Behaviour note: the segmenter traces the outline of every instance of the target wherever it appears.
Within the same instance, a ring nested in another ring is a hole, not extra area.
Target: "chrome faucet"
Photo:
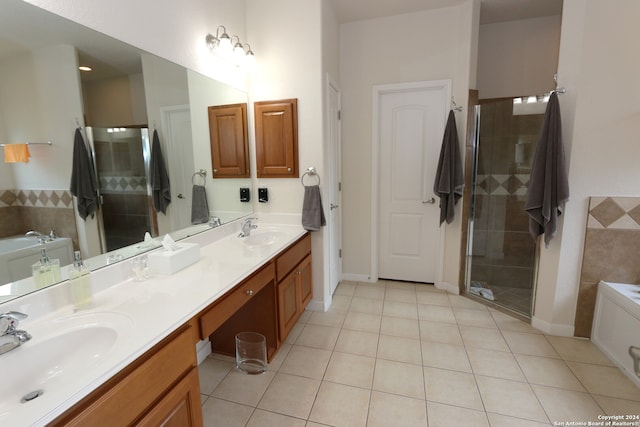
[[[6,313],[0,314],[0,354],[2,354],[12,350],[19,346],[23,343],[31,339],[31,335],[27,332],[23,330],[17,330],[16,328],[20,320],[23,320],[28,317],[27,315],[19,312],[11,311]]]
[[[57,237],[54,231],[52,230],[50,231],[48,235],[39,232],[34,230],[30,230],[24,235],[27,236],[31,236],[36,237],[38,241],[40,244],[51,241],[55,240]]]
[[[209,221],[208,225],[212,228],[218,227],[222,225],[221,219],[219,217],[215,216],[211,216],[209,219]]]
[[[241,233],[237,236],[240,237],[248,237],[250,234],[252,229],[258,228],[256,224],[252,224],[252,220],[258,219],[256,218],[247,218],[242,222],[241,229]]]

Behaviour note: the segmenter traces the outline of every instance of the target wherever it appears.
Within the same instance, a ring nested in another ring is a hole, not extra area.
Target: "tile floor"
[[[376,284],[343,282],[336,291],[331,308],[327,313],[306,311],[263,376],[245,375],[236,370],[233,359],[212,355],[200,365],[200,383],[205,426],[281,426],[417,426],[528,427],[551,425],[556,421],[597,421],[599,415],[623,415],[640,414],[640,391],[588,340],[543,335],[529,325],[463,297],[438,291],[432,286],[379,280]]]

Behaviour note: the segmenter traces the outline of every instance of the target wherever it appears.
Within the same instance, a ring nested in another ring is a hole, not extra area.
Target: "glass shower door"
[[[145,232],[149,232],[153,235],[157,235],[156,216],[152,206],[150,189],[148,184],[150,151],[148,128],[105,128],[87,127],[87,134],[95,154],[95,161],[102,204],[99,211],[102,221],[101,231],[103,251],[110,251],[143,241]]]
[[[481,101],[476,108],[473,175],[472,180],[472,205],[469,223],[465,283],[467,292],[478,296],[526,317],[531,317],[532,312],[535,280],[536,245],[528,230],[528,216],[524,210],[531,165],[546,106],[544,97],[533,97]]]

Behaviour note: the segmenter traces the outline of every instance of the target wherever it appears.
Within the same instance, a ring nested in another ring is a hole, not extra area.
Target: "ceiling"
[[[335,10],[340,23],[369,19],[453,6],[462,4],[465,0],[333,0]],[[481,0],[481,7],[480,22],[483,24],[556,15],[560,15],[562,11],[562,0]]]

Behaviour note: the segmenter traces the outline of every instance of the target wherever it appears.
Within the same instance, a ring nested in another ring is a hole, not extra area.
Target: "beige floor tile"
[[[450,302],[453,307],[473,309],[479,310],[488,311],[488,307],[480,303],[472,300],[464,296],[452,294],[448,294]]]
[[[255,409],[252,407],[243,405],[223,400],[217,399],[212,397],[208,399],[202,407],[204,425],[219,425],[224,423],[225,427],[244,427]]]
[[[384,280],[385,285],[387,289],[400,289],[411,290],[415,291],[418,285],[414,283],[408,282],[389,280]]]
[[[354,330],[372,333],[379,333],[382,316],[374,314],[356,312],[354,311],[349,311],[346,316],[343,326],[344,329]]]
[[[316,312],[306,309],[305,309],[299,318],[297,322],[298,323],[307,323],[308,319],[312,316],[311,315]]]
[[[431,305],[419,304],[418,307],[419,320],[424,321],[436,322],[449,323],[457,323],[452,308],[450,307]]]
[[[485,427],[489,427],[487,416],[484,411],[480,411],[432,402],[427,402],[427,407],[429,427],[453,427],[462,426]]]
[[[602,410],[593,398],[587,393],[544,386],[536,385],[531,385],[548,416],[551,422],[563,422],[568,420],[581,421],[590,421],[595,422],[599,421],[598,415],[602,415]]]
[[[259,375],[248,375],[234,368],[225,378],[212,394],[212,396],[218,398],[234,402],[255,407],[263,395],[265,391],[275,376],[275,372],[269,372]]]
[[[209,396],[235,366],[235,362],[215,359],[208,357],[198,367],[200,390],[201,393]]]
[[[451,344],[432,342],[422,342],[422,361],[423,365],[437,368],[448,369],[465,372],[471,372],[471,367],[464,346]]]
[[[426,402],[423,400],[410,398],[381,392],[373,391],[371,397],[367,427],[387,427],[391,426],[398,427],[418,427],[422,426],[427,427],[427,419]]]
[[[294,344],[304,328],[305,324],[303,323],[297,322],[291,330],[285,341],[288,344]]]
[[[425,399],[425,393],[423,377],[421,366],[392,361],[377,359],[374,376],[373,386],[373,390],[395,394],[420,399]]]
[[[473,375],[468,373],[435,368],[425,367],[424,372],[426,391],[426,396],[428,401],[452,405],[472,409],[483,410],[483,404]]]
[[[370,390],[327,382],[323,382],[320,388],[309,418],[309,420],[320,423],[335,426],[357,427],[366,425],[369,402]]]
[[[592,395],[592,396],[603,410],[606,415],[640,415],[640,406],[637,401],[634,401],[597,395]]]
[[[502,334],[498,329],[494,329],[459,325],[459,330],[465,346],[479,348],[501,351],[505,351],[509,352],[510,350]]]
[[[340,333],[335,347],[335,351],[372,357],[376,357],[379,335],[377,334],[369,333],[358,331],[354,331],[343,329]]]
[[[443,294],[434,292],[417,292],[417,302],[420,304],[424,304],[442,306],[451,307],[450,301],[447,294]]]
[[[491,427],[549,427],[550,423],[541,423],[529,420],[502,415],[499,414],[487,413]]]
[[[381,334],[414,339],[420,339],[420,333],[419,322],[414,319],[407,319],[383,316],[382,319],[380,331]]]
[[[258,408],[282,414],[300,418],[307,419],[309,415],[314,401],[320,385],[321,381],[282,373],[277,373],[257,406]]]
[[[412,339],[385,335],[380,335],[378,346],[377,357],[379,358],[418,365],[422,364],[421,350],[420,341],[416,339]]]
[[[393,301],[409,303],[416,303],[416,294],[415,289],[404,289],[389,287],[387,287],[385,294],[384,301]]]
[[[337,338],[340,332],[340,329],[331,327],[312,325],[306,324],[296,341],[297,344],[309,347],[331,350],[334,348]]]
[[[375,300],[367,298],[353,297],[349,307],[349,311],[356,312],[367,313],[371,314],[382,315],[384,301],[383,299]]]
[[[258,409],[256,409],[246,425],[246,427],[305,427],[306,423],[304,420],[283,415]]]
[[[476,375],[476,379],[484,405],[486,411],[539,422],[549,422],[545,413],[536,396],[528,383],[514,381]]]
[[[564,361],[556,359],[516,354],[515,356],[529,383],[560,388],[575,391],[586,392],[583,386]]]
[[[490,328],[498,328],[493,318],[487,310],[481,310],[466,308],[453,307],[453,310],[457,323],[461,325]]]
[[[555,358],[559,359],[560,357],[548,341],[544,335],[503,331],[502,333],[509,347],[513,353],[529,355],[535,356]]]
[[[353,298],[351,296],[343,295],[339,295],[334,294],[332,297],[332,301],[330,309],[331,311],[335,311],[346,312],[349,308],[350,303]]]
[[[417,303],[411,303],[392,301],[385,300],[383,308],[383,315],[386,316],[396,317],[410,319],[418,319],[417,307]]]
[[[283,362],[286,358],[289,352],[292,347],[292,345],[285,342],[278,351],[275,356],[269,364],[267,369],[270,371],[278,371]]]
[[[371,389],[372,385],[375,366],[375,358],[371,357],[345,353],[334,351],[332,355],[325,373],[324,380],[341,384]]]
[[[339,284],[336,289],[333,296],[338,295],[353,296],[354,293],[357,286],[357,282],[351,281],[346,281],[342,280]]]
[[[378,299],[380,300],[384,299],[385,290],[386,290],[384,286],[375,285],[371,284],[367,284],[365,285],[359,284],[356,288],[353,295],[355,297],[374,299]]]
[[[576,376],[590,393],[605,396],[637,401],[640,401],[640,389],[635,386],[618,368],[613,367],[573,362],[566,362],[569,367]]]
[[[420,336],[421,340],[429,342],[440,342],[444,343],[462,345],[463,343],[457,324],[427,321],[421,321],[419,322],[420,330]]]
[[[322,379],[331,356],[332,351],[294,345],[289,352],[279,371],[290,374],[311,378]]]
[[[533,333],[542,334],[542,332],[532,326],[528,323],[521,320],[500,312],[496,310],[488,309],[494,319],[499,329],[507,331],[529,333]]]
[[[307,427],[328,427],[324,424],[321,424],[309,421],[307,421],[306,426]]]
[[[550,336],[546,336],[547,339],[551,344],[563,360],[587,363],[611,366],[615,366],[590,340],[571,337]]]
[[[518,381],[526,381],[522,371],[512,353],[494,350],[484,349],[472,347],[468,347],[467,352],[471,366],[473,370],[474,374],[487,376]]]
[[[318,311],[312,313],[306,323],[308,324],[324,326],[335,327],[341,327],[343,323],[346,316],[346,312],[335,311],[329,310],[331,311],[322,312]]]
[[[435,293],[446,294],[448,293],[444,290],[436,288],[435,285],[428,283],[420,283],[415,286],[416,292],[428,292]]]

